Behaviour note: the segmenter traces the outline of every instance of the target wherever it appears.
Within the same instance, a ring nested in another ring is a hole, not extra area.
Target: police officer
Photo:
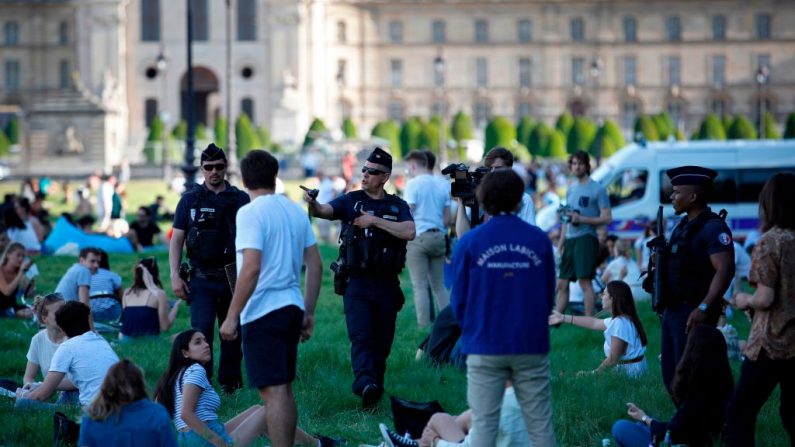
[[[734,275],[734,257],[731,231],[721,217],[711,211],[706,202],[717,173],[711,169],[695,166],[683,166],[666,171],[674,188],[670,197],[676,215],[684,215],[672,232],[663,260],[663,277],[661,303],[662,313],[661,329],[662,333],[661,348],[663,381],[669,392],[676,367],[683,353],[689,330],[698,324],[708,324],[715,327],[722,310],[722,297]]]
[[[235,262],[235,217],[238,209],[249,202],[249,196],[223,179],[228,164],[224,150],[211,143],[201,154],[201,171],[204,177],[204,183],[193,187],[182,196],[176,208],[169,251],[172,288],[176,296],[187,301],[190,306],[192,327],[199,329],[206,337],[212,351],[215,319],[220,325],[226,317],[232,295],[224,267]],[[232,392],[242,386],[241,362],[242,358],[240,338],[228,341],[221,340],[221,353],[218,368],[218,381],[225,392]],[[183,243],[185,244],[190,265],[190,274],[188,282],[184,282],[180,274]]]
[[[392,167],[392,156],[380,148],[375,148],[368,158],[362,170],[361,190],[349,192],[325,204],[320,204],[308,193],[304,196],[311,216],[342,221],[341,238],[344,242],[339,260],[350,275],[343,296],[347,327],[351,348],[351,358],[355,379],[352,387],[353,393],[361,397],[364,408],[373,408],[384,394],[384,378],[386,363],[394,337],[396,316],[405,301],[399,285],[398,275],[405,265],[406,242],[415,239],[415,226],[407,203],[398,197],[385,193],[384,186],[389,179]],[[341,278],[335,278],[335,283],[339,283]]]

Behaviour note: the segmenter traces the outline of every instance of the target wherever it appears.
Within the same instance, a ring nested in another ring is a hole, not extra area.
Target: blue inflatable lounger
[[[56,222],[50,234],[44,242],[43,252],[52,254],[68,244],[75,244],[78,251],[83,248],[88,247],[94,247],[99,248],[109,253],[134,253],[134,249],[128,238],[114,238],[106,235],[96,234],[86,234],[78,228],[70,223],[66,218],[60,217]]]

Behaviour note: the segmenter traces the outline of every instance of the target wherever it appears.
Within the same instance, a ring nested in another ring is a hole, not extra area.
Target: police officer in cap
[[[249,202],[249,196],[226,181],[224,177],[228,163],[224,150],[211,143],[201,154],[201,170],[205,183],[193,187],[184,193],[177,206],[173,223],[173,234],[169,249],[169,259],[172,288],[176,296],[188,302],[191,312],[191,325],[204,334],[212,350],[216,318],[220,326],[226,317],[232,295],[224,267],[235,262],[235,217],[238,209]],[[218,382],[226,393],[242,387],[241,363],[242,357],[240,338],[228,341],[221,340],[221,351],[218,369]],[[180,276],[183,242],[186,247],[191,270],[187,282]],[[212,377],[212,365],[209,372]]]
[[[325,204],[320,204],[308,193],[304,196],[311,216],[343,222],[340,239],[344,241],[340,259],[349,277],[344,293],[344,308],[348,333],[351,344],[351,358],[355,379],[352,387],[353,393],[361,397],[364,408],[373,408],[384,394],[384,379],[386,364],[394,337],[396,317],[405,300],[399,285],[398,275],[405,265],[406,242],[415,239],[415,225],[406,201],[384,192],[384,186],[389,179],[392,167],[392,156],[380,148],[374,148],[362,169],[361,190],[349,192]]]
[[[674,189],[670,197],[676,215],[684,215],[672,232],[664,257],[661,305],[662,317],[661,327],[662,333],[661,348],[663,381],[669,392],[676,367],[684,351],[688,332],[696,325],[705,323],[715,327],[722,312],[723,301],[722,297],[734,276],[734,251],[731,232],[722,217],[712,212],[707,203],[714,179],[718,174],[713,170],[696,166],[684,166],[668,170],[667,174]]]

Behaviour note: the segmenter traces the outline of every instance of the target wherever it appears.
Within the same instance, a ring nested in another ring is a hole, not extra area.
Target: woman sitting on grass
[[[154,257],[142,259],[134,268],[134,283],[122,296],[123,309],[121,319],[122,325],[119,337],[137,337],[151,335],[157,335],[161,332],[167,331],[172,325],[176,318],[180,303],[178,300],[169,311],[169,303],[160,281],[157,263]]]
[[[26,258],[25,246],[17,242],[13,242],[8,245],[0,258],[0,317],[13,317],[26,319],[31,318],[33,314],[30,308],[24,305],[18,304],[17,297],[22,289],[26,295],[35,293],[35,280],[28,281],[26,274],[33,264],[31,260]]]
[[[549,317],[549,325],[556,325],[562,323],[568,323],[585,328],[604,332],[605,341],[604,346],[605,360],[592,372],[597,373],[609,368],[615,368],[619,371],[635,379],[645,373],[646,369],[645,351],[647,343],[646,335],[636,310],[630,287],[624,281],[612,281],[607,284],[605,291],[602,296],[603,308],[611,313],[612,317],[605,319],[584,316],[564,315],[555,310]]]
[[[155,393],[155,400],[165,406],[173,417],[181,445],[194,446],[247,446],[256,438],[267,435],[265,408],[260,405],[254,405],[224,424],[219,421],[218,412],[222,402],[208,379],[206,368],[211,366],[211,349],[202,333],[194,329],[190,329],[177,335],[174,340],[167,369],[158,383]],[[334,440],[321,436],[315,438],[300,429],[296,429],[295,441],[297,445],[330,446],[337,444]]]
[[[131,361],[124,359],[114,365],[108,370],[99,392],[95,398],[86,408],[86,415],[82,418],[79,441],[80,447],[109,446],[134,446],[177,447],[177,440],[168,413],[163,406],[148,400],[143,372]]]
[[[43,379],[48,373],[53,356],[60,345],[67,337],[55,322],[55,313],[65,302],[63,297],[57,293],[53,293],[43,296],[38,296],[34,303],[33,309],[38,321],[46,327],[33,336],[27,355],[27,363],[23,379],[23,389],[29,390],[36,387],[41,383],[36,380],[40,371]],[[78,393],[76,388],[68,378],[63,378],[56,388],[61,391],[56,404],[77,404]]]
[[[677,411],[669,422],[662,422],[650,417],[642,410],[632,403],[627,404],[629,416],[638,421],[619,420],[613,425],[612,432],[620,447],[647,447],[653,442],[662,442],[668,435],[670,443],[686,445],[693,447],[712,445],[724,426],[726,405],[733,391],[733,378],[727,355],[727,349],[724,337],[716,328],[705,325],[699,325],[691,330],[683,355],[677,367],[672,384],[672,395]]]

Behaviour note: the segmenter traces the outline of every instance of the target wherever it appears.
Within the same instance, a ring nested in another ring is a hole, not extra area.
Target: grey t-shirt
[[[575,210],[577,210],[581,216],[588,217],[599,217],[601,208],[610,208],[609,200],[605,188],[595,181],[590,178],[588,182],[583,184],[576,180],[568,189],[567,194],[567,204]],[[566,233],[566,238],[569,239],[587,235],[596,235],[596,226],[581,223],[577,225],[569,224]]]

